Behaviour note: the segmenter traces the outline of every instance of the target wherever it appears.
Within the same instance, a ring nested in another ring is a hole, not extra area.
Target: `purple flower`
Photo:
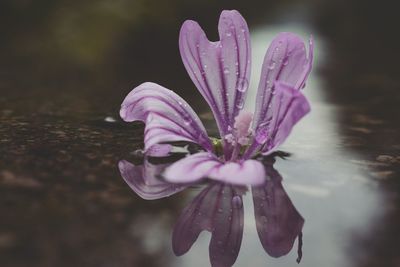
[[[180,256],[189,251],[202,231],[207,231],[211,233],[211,238],[209,246],[209,258],[212,266],[232,266],[237,259],[242,243],[244,220],[244,213],[243,196],[248,192],[248,187],[218,182],[212,182],[206,184],[202,189],[184,209],[174,225],[172,236],[172,248],[175,255]],[[264,160],[266,175],[267,179],[260,185],[252,186],[251,191],[253,202],[257,233],[265,252],[272,257],[280,257],[287,254],[292,250],[295,240],[298,239],[298,255],[297,262],[300,262],[302,255],[302,232],[304,220],[291,201],[282,184],[282,177],[273,166],[275,159],[271,156]],[[172,163],[158,164],[151,164],[145,155],[143,165],[134,165],[125,160],[119,161],[119,169],[124,180],[137,195],[146,200],[152,200],[164,198],[180,192],[190,185],[178,185],[158,179],[159,175]]]
[[[166,180],[176,183],[190,183],[206,177],[220,181],[235,184],[258,184],[264,182],[265,172],[262,163],[252,158],[259,154],[266,155],[271,153],[286,139],[294,125],[311,109],[301,90],[311,70],[313,55],[313,44],[310,38],[308,57],[303,40],[292,33],[280,33],[272,42],[264,58],[254,114],[243,110],[249,85],[251,62],[251,52],[249,32],[246,22],[237,10],[221,12],[218,28],[220,40],[216,42],[210,42],[197,22],[189,20],[184,22],[180,32],[179,46],[184,65],[194,83],[209,105],[214,115],[221,139],[210,138],[198,116],[184,100],[172,91],[154,83],[143,83],[131,91],[123,101],[120,112],[121,117],[128,122],[139,120],[145,123],[144,139],[145,153],[154,151],[153,146],[157,146],[157,155],[169,148],[168,144],[177,141],[193,142],[201,146],[204,151],[188,156],[169,166],[163,173]]]

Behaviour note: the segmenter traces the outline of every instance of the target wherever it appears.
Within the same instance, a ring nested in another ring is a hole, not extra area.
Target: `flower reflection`
[[[172,238],[173,251],[178,256],[185,254],[191,247],[197,239],[200,233],[204,230],[211,232],[212,235],[209,247],[209,255],[212,266],[232,266],[238,256],[242,240],[244,215],[242,200],[242,195],[247,191],[245,187],[234,186],[217,182],[212,182],[205,187],[183,211],[174,227]]]
[[[279,257],[288,254],[293,246],[295,239],[299,236],[298,262],[300,262],[302,255],[301,247],[302,239],[302,231],[304,220],[294,206],[282,185],[282,178],[278,171],[274,169],[271,163],[265,165],[266,169],[266,173],[269,179],[262,186],[252,187],[252,192],[257,232],[264,249],[271,257]]]
[[[209,246],[209,257],[212,266],[233,266],[238,256],[243,238],[244,214],[243,197],[248,191],[247,187],[223,183],[211,180],[183,210],[174,227],[172,237],[172,248],[175,255],[180,256],[188,252],[202,231],[207,231],[211,233],[211,238]],[[273,168],[274,158],[270,156],[264,159],[264,164],[267,177],[264,184],[250,187],[254,205],[254,213],[257,232],[262,245],[267,254],[273,257],[280,257],[289,253],[293,247],[296,238],[298,238],[298,255],[297,262],[300,262],[302,255],[302,229],[305,221],[294,206],[282,185],[282,176]],[[164,181],[160,175],[166,167],[173,163],[152,164],[146,156],[142,165],[135,165],[123,160],[119,162],[119,167],[122,177],[134,192],[142,198],[148,200],[160,199],[181,191],[191,185],[173,184]]]

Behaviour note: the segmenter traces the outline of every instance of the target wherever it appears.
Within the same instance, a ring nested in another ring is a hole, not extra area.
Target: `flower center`
[[[229,134],[225,135],[224,138],[233,148],[232,157],[231,155],[231,160],[236,160],[240,153],[242,148],[246,147],[248,145],[251,133],[250,126],[251,126],[253,114],[247,111],[242,111],[236,116],[235,120],[234,127]]]

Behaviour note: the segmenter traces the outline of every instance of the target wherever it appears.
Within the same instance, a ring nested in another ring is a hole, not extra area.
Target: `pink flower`
[[[211,108],[217,124],[221,138],[217,141],[211,141],[200,119],[190,106],[179,96],[172,91],[154,83],[143,83],[131,91],[122,103],[120,114],[123,119],[129,122],[139,120],[146,124],[144,135],[145,153],[153,150],[155,145],[158,151],[163,151],[162,146],[175,141],[184,141],[196,143],[202,147],[204,151],[188,156],[167,167],[163,174],[167,181],[178,183],[190,183],[205,178],[209,178],[234,184],[259,184],[264,181],[265,171],[262,163],[252,158],[259,154],[267,155],[274,151],[287,137],[296,123],[309,112],[310,106],[301,91],[312,68],[313,50],[312,38],[310,39],[308,57],[303,40],[292,33],[280,33],[272,42],[265,56],[258,88],[254,115],[243,109],[248,89],[251,65],[251,52],[249,32],[246,22],[237,10],[221,12],[218,28],[220,40],[216,42],[210,42],[197,22],[189,20],[184,23],[180,31],[179,46],[183,62],[190,77]],[[218,153],[217,147],[222,145],[222,153]]]

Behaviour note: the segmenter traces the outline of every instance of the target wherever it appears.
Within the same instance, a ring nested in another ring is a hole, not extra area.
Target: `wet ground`
[[[397,246],[400,240],[400,127],[399,118],[400,88],[398,38],[395,34],[399,20],[394,6],[363,1],[362,5],[347,1],[284,1],[279,4],[254,1],[221,3],[174,1],[165,4],[154,1],[102,1],[72,4],[66,1],[44,1],[40,4],[28,1],[2,1],[0,8],[0,266],[208,266],[209,233],[203,232],[188,253],[179,257],[174,256],[171,239],[173,228],[183,210],[206,185],[191,187],[168,198],[150,201],[143,200],[130,189],[121,176],[118,166],[119,160],[140,163],[132,152],[142,147],[143,127],[140,123],[125,124],[118,117],[119,105],[131,88],[145,81],[154,81],[174,90],[186,99],[202,117],[210,133],[216,133],[210,113],[185,71],[180,59],[177,43],[180,24],[187,18],[198,20],[215,39],[217,18],[223,8],[238,8],[248,21],[251,30],[254,62],[249,101],[254,98],[259,66],[268,44],[278,31],[293,31],[306,38],[312,32],[316,45],[316,64],[305,91],[313,111],[298,124],[288,140],[280,149],[292,155],[284,159],[277,157],[273,167],[282,179],[276,186],[280,193],[289,197],[293,206],[305,221],[302,230],[302,266],[400,266],[400,257]],[[288,255],[276,259],[265,252],[257,234],[252,191],[243,191],[244,234],[236,266],[296,266],[298,238]]]

